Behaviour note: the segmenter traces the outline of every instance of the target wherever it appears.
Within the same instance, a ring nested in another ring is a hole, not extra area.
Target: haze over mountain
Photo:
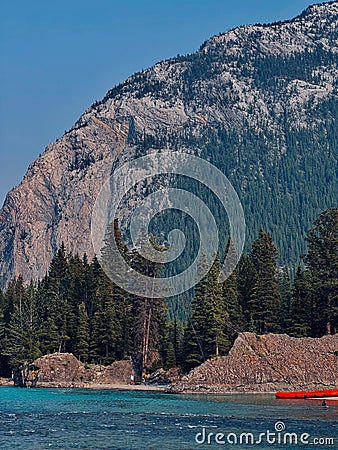
[[[295,263],[304,249],[304,234],[320,211],[337,203],[337,158],[338,5],[336,1],[311,6],[295,19],[274,24],[245,26],[218,35],[205,42],[196,53],[160,62],[153,67],[132,76],[123,83],[109,91],[103,100],[92,105],[63,137],[48,146],[43,154],[31,164],[21,184],[8,193],[0,215],[0,272],[3,285],[14,275],[22,274],[25,280],[40,278],[46,273],[52,257],[63,241],[68,251],[93,255],[90,233],[91,212],[101,186],[118,163],[155,149],[168,148],[194,152],[221,168],[233,184],[243,204],[248,228],[248,243],[254,238],[260,226],[271,231],[279,249],[281,263]]]

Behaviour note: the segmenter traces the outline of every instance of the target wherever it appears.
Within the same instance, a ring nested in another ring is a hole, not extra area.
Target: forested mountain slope
[[[260,226],[271,232],[279,250],[281,263],[295,263],[304,249],[304,234],[321,210],[336,205],[337,198],[338,116],[338,1],[311,6],[293,20],[271,24],[243,26],[210,38],[196,53],[160,62],[153,67],[134,75],[107,93],[103,100],[92,105],[63,137],[48,146],[43,154],[31,164],[21,184],[8,194],[0,214],[0,271],[3,285],[14,275],[22,274],[25,280],[43,277],[58,247],[64,242],[67,250],[93,256],[90,234],[90,224],[93,205],[102,185],[119,162],[145,153],[149,150],[165,148],[194,152],[222,169],[233,184],[243,204],[248,229],[247,238],[249,244],[256,235]]]

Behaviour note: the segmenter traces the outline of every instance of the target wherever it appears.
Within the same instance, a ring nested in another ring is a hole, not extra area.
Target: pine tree
[[[53,353],[58,351],[60,346],[60,340],[57,326],[52,318],[47,318],[41,325],[38,333],[39,341],[39,348],[43,356],[44,355]]]
[[[222,292],[223,286],[218,282],[219,272],[219,261],[217,257],[207,275],[195,286],[195,294],[191,304],[192,310],[191,326],[187,331],[187,335],[190,339],[187,343],[189,353],[187,356],[187,362],[192,366],[196,365],[213,356],[218,356],[226,353],[229,347],[229,342],[227,334],[225,332],[225,326],[229,317],[226,311]],[[205,272],[205,268],[207,264],[205,256],[203,254],[199,267],[200,272]]]
[[[187,323],[184,330],[183,349],[182,353],[183,357],[181,366],[184,372],[188,372],[194,367],[202,363],[207,359],[205,355],[202,347],[202,343],[199,336],[194,328],[193,319],[191,318]]]
[[[99,276],[95,299],[95,308],[92,323],[92,331],[90,343],[90,351],[91,359],[97,362],[108,364],[112,363],[116,358],[116,320],[117,322],[113,293],[113,285],[111,281],[102,271]]]
[[[306,271],[299,265],[296,272],[293,289],[291,303],[291,321],[289,329],[289,335],[297,337],[306,337],[311,335],[313,306],[312,305],[312,299],[313,295],[310,282],[309,273]]]
[[[250,300],[251,308],[251,315],[256,329],[258,333],[279,332],[279,327],[278,321],[279,317],[280,297],[278,283],[276,267],[277,261],[277,250],[270,234],[260,229],[259,236],[253,243],[251,256],[256,273],[255,279]]]
[[[5,329],[4,310],[4,296],[2,291],[0,288],[0,366],[1,364],[1,356],[2,356],[5,349]]]
[[[227,337],[229,346],[228,351],[230,348],[231,344],[237,336],[238,332],[243,328],[243,315],[241,306],[239,302],[238,281],[237,283],[238,269],[236,268],[237,258],[236,251],[231,239],[229,237],[226,250],[226,259],[233,271],[227,274],[228,275],[222,286],[222,294],[224,305],[224,309],[227,315],[227,318],[224,329]]]
[[[314,296],[314,318],[312,334],[315,336],[320,336],[324,334],[335,334],[338,326],[338,208],[330,208],[321,213],[315,222],[313,228],[307,233],[307,240],[309,247],[305,260],[310,277]]]
[[[237,271],[234,271],[226,280],[223,284],[223,293],[224,305],[228,318],[225,325],[226,333],[228,337],[230,344],[237,335],[243,328],[243,318],[242,309],[239,303],[239,299],[237,279]]]
[[[68,271],[68,264],[65,246],[63,243],[57,252],[51,263],[49,272],[44,281],[41,293],[44,296],[38,295],[42,303],[44,321],[51,318],[57,327],[59,338],[59,346],[58,351],[66,351],[66,346],[70,338],[67,333],[68,291],[69,276]]]
[[[13,311],[15,302],[17,297],[16,293],[17,283],[17,279],[14,279],[9,282],[6,292],[4,293],[3,304],[3,308],[4,320],[6,327],[10,321],[10,317]]]
[[[253,325],[252,313],[251,308],[251,304],[250,300],[251,298],[256,276],[256,272],[252,260],[250,256],[244,253],[241,257],[236,272],[237,285],[238,297],[239,304],[242,311],[244,324],[243,325],[244,329],[249,329],[250,325]]]
[[[292,314],[291,310],[292,298],[292,284],[291,282],[289,268],[285,267],[283,271],[279,276],[280,305],[280,316],[279,320],[280,328],[282,332],[289,332],[292,322]]]
[[[149,366],[149,357],[154,350],[158,350],[164,346],[160,343],[165,337],[166,305],[163,298],[147,297],[132,295],[131,300],[132,306],[131,313],[133,317],[132,326],[132,334],[135,347],[135,351],[140,353],[142,362],[142,371],[144,372]],[[147,236],[143,230],[137,241],[137,248],[129,252],[129,263],[137,272],[155,281],[159,271],[163,268],[162,264],[152,261],[151,258],[147,259],[147,248],[149,243],[158,251],[163,251],[164,247],[158,244],[155,236]],[[140,289],[142,293],[142,285]]]
[[[85,269],[83,261],[78,255],[69,255],[67,259],[66,288],[66,333],[69,338],[67,345],[67,351],[74,353],[78,353],[77,340],[79,312],[79,305],[87,300],[87,287],[85,283]]]
[[[216,356],[224,355],[228,350],[230,346],[229,337],[225,331],[226,325],[224,324],[229,323],[229,313],[226,309],[225,300],[223,294],[223,285],[218,281],[220,272],[219,267],[220,263],[218,258],[216,258],[207,276],[209,284],[209,302],[211,315],[211,319],[209,323],[210,341],[211,345],[214,346],[214,350],[209,356]]]
[[[176,357],[173,342],[169,342],[166,358],[166,367],[168,368],[175,367],[176,365]]]
[[[15,291],[16,295],[9,323],[7,327],[6,353],[10,358],[10,363],[12,367],[16,367],[26,361],[30,362],[37,358],[41,353],[38,347],[39,343],[38,338],[38,319],[36,315],[36,298],[34,288],[32,284],[25,290],[21,276],[16,280],[16,287]]]
[[[173,323],[172,330],[171,340],[173,343],[174,351],[177,365],[181,366],[183,361],[183,353],[184,331],[184,324],[180,321],[179,321],[175,318]]]
[[[78,317],[76,343],[76,348],[79,359],[86,362],[88,360],[89,352],[89,342],[90,338],[89,331],[89,321],[84,302],[83,302],[78,305]]]

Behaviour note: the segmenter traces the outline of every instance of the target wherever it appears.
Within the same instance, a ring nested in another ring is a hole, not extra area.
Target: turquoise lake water
[[[327,402],[328,408],[322,407],[319,400],[277,400],[271,394],[243,395],[175,395],[158,392],[123,391],[78,389],[23,389],[11,387],[0,387],[0,450],[24,449],[28,450],[59,449],[91,449],[179,450],[201,448],[314,449],[338,449],[338,402]]]

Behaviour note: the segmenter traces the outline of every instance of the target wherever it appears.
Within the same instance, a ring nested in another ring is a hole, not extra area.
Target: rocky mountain
[[[294,338],[284,334],[269,334],[260,336],[253,333],[246,332],[239,334],[228,356],[209,360],[192,370],[185,379],[173,385],[171,389],[175,392],[229,392],[233,391],[242,392],[273,392],[277,390],[295,390],[330,389],[336,388],[338,380],[337,364],[338,360],[338,335],[326,336],[319,338]]]
[[[233,184],[243,204],[248,228],[248,243],[255,236],[260,225],[270,230],[279,247],[281,262],[294,263],[304,249],[304,234],[319,211],[336,204],[337,193],[338,43],[338,1],[311,6],[293,20],[265,25],[259,24],[241,27],[215,36],[204,43],[196,53],[160,62],[150,69],[135,74],[107,93],[103,100],[92,105],[62,137],[47,147],[42,155],[30,165],[20,185],[8,193],[0,215],[0,263],[1,283],[5,284],[11,276],[22,274],[25,280],[36,279],[44,275],[57,248],[64,242],[68,251],[83,253],[93,256],[90,234],[91,211],[103,183],[119,163],[154,150],[165,148],[194,152],[221,168]]]

